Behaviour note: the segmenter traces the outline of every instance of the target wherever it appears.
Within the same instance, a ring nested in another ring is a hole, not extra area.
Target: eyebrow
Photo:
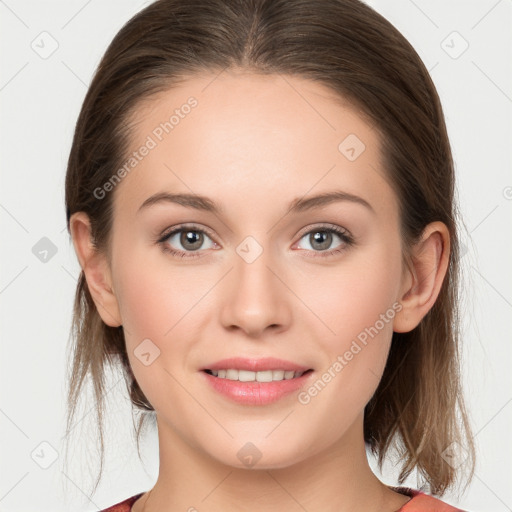
[[[181,205],[186,207],[217,214],[221,213],[223,209],[208,197],[194,194],[190,194],[162,192],[158,192],[146,199],[139,208],[137,212],[159,203],[172,203]],[[369,202],[359,196],[339,190],[336,190],[305,198],[297,198],[292,201],[289,206],[288,212],[292,213],[296,213],[322,207],[332,203],[344,201],[362,205],[375,214],[375,211]]]

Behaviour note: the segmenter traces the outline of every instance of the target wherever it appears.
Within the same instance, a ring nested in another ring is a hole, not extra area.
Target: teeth
[[[299,371],[269,370],[256,372],[252,371],[232,369],[222,369],[220,370],[210,370],[214,376],[231,380],[238,380],[242,382],[252,382],[250,381],[267,382],[285,380],[299,377],[305,372]]]

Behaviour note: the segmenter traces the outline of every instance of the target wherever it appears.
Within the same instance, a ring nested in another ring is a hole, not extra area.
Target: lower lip
[[[285,379],[280,381],[264,382],[253,381],[249,382],[244,382],[223,378],[219,378],[202,371],[208,382],[215,390],[234,401],[241,404],[250,405],[264,405],[272,403],[296,391],[302,387],[309,378],[313,372],[309,371],[299,377],[291,379]]]

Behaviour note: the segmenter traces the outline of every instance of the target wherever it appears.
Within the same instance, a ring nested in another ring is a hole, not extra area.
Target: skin
[[[133,151],[140,147],[155,128],[193,95],[199,103],[117,186],[114,192],[112,262],[92,248],[88,218],[82,211],[72,216],[73,243],[102,320],[110,326],[123,325],[129,358],[136,379],[157,413],[161,470],[154,488],[135,503],[134,512],[191,510],[226,511],[396,511],[410,499],[381,483],[368,466],[363,439],[363,412],[382,375],[393,332],[413,330],[435,302],[448,266],[449,238],[446,226],[438,221],[427,226],[420,242],[411,249],[412,265],[403,265],[397,198],[382,169],[379,136],[352,107],[324,86],[298,77],[261,76],[233,70],[196,76],[140,105],[134,116]],[[402,308],[308,404],[301,404],[294,393],[270,405],[247,406],[231,402],[208,386],[200,369],[222,358],[234,356],[283,358],[313,369],[308,386],[320,377],[367,327],[371,326],[395,304]],[[223,209],[219,215],[165,202],[136,212],[148,197],[159,191],[191,193],[212,197]],[[165,243],[173,249],[201,256],[182,259],[165,252],[155,240],[165,229],[189,222],[209,231],[197,252],[176,234]],[[309,211],[286,213],[291,200],[339,189],[365,199],[373,210],[351,201],[336,202]],[[330,257],[312,237],[328,223],[348,230],[355,242],[349,246],[335,233],[326,250],[343,249]],[[349,161],[337,148],[348,134],[355,134],[367,147],[355,161]],[[250,264],[235,251],[247,236],[253,236],[264,252]],[[146,367],[133,352],[148,337],[161,354]],[[257,464],[249,469],[236,455],[250,441],[262,454]]]

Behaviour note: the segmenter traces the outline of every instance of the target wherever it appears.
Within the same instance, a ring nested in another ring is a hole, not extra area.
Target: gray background
[[[0,389],[0,511],[96,511],[152,486],[158,470],[157,435],[150,431],[141,447],[145,464],[140,463],[131,434],[131,419],[123,382],[113,373],[108,385],[107,457],[104,478],[96,494],[88,496],[97,467],[92,402],[84,404],[73,432],[73,448],[66,466],[64,458],[64,432],[66,377],[66,351],[75,287],[79,269],[65,225],[64,192],[65,168],[76,119],[91,76],[109,42],[124,23],[149,2],[102,0],[44,1],[0,0],[1,73],[0,78],[1,159],[0,222],[2,231],[0,281],[1,326]],[[477,446],[478,464],[473,481],[464,495],[447,494],[444,499],[471,511],[499,512],[512,510],[511,466],[512,372],[511,311],[512,307],[511,240],[512,177],[511,173],[512,97],[512,0],[448,1],[374,0],[367,2],[392,22],[412,43],[430,71],[443,103],[456,165],[460,203],[467,230],[463,232],[465,284],[464,305],[464,383]],[[386,467],[382,479],[393,484],[394,468]],[[414,474],[407,483],[415,488],[418,483]]]

